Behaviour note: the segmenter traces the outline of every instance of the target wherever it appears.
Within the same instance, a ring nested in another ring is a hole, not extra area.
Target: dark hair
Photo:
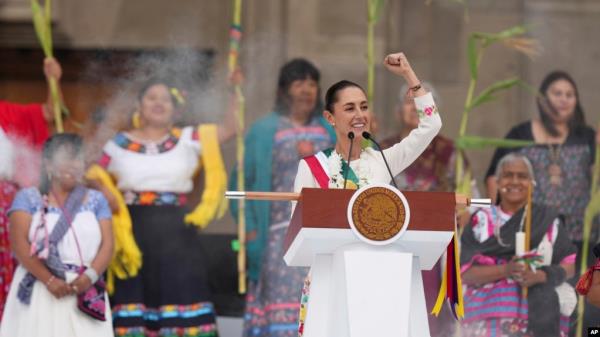
[[[140,88],[138,92],[137,99],[141,102],[144,96],[148,90],[152,87],[156,85],[162,85],[166,86],[174,106],[177,107],[179,106],[177,100],[173,95],[170,90],[171,88],[175,87],[174,83],[166,78],[156,77],[152,77],[144,82]]]
[[[320,87],[319,83],[320,79],[320,72],[312,63],[305,59],[301,58],[296,58],[286,63],[280,70],[277,89],[276,99],[274,109],[277,113],[288,116],[290,105],[289,89],[294,81],[300,80],[311,79],[317,82],[318,89],[317,96],[317,103],[314,110],[311,113],[311,117],[316,116],[321,114],[322,105]]]
[[[556,111],[547,98],[547,92],[551,84],[559,80],[567,80],[573,87],[575,92],[576,104],[573,115],[568,124],[570,132],[578,134],[582,131],[586,124],[583,108],[582,108],[577,87],[572,77],[566,72],[557,70],[550,73],[545,77],[540,86],[539,91],[541,95],[537,100],[537,105],[541,121],[545,129],[550,135],[555,136],[559,135],[549,114],[556,114]]]
[[[63,133],[61,134],[56,134],[52,136],[44,143],[42,155],[43,160],[41,168],[40,191],[43,195],[49,193],[50,183],[46,166],[44,161],[51,161],[56,153],[60,150],[64,149],[68,151],[73,159],[82,153],[82,149],[83,143],[82,139],[79,135],[72,133]]]
[[[594,247],[593,251],[595,255],[599,260],[600,258],[600,243],[599,243]]]
[[[358,88],[364,92],[365,92],[361,86],[354,82],[346,80],[341,80],[330,87],[327,91],[325,97],[325,110],[329,111],[329,112],[333,113],[333,105],[337,102],[338,98],[337,96],[338,92],[345,89],[350,87],[354,87]]]

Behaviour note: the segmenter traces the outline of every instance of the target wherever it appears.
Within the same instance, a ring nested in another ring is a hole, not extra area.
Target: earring
[[[134,128],[138,128],[141,127],[141,122],[140,115],[139,111],[136,111],[132,116],[132,125]]]

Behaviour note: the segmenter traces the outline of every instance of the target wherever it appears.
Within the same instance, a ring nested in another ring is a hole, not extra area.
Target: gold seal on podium
[[[362,188],[356,192],[350,202],[348,210],[348,219],[352,228],[360,239],[368,243],[378,245],[382,245],[390,243],[396,240],[406,229],[410,215],[408,204],[403,194],[393,187],[382,185],[370,185]]]

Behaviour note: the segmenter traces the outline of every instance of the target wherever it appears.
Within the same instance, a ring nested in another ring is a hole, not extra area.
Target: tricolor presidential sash
[[[352,189],[357,189],[359,181],[358,176],[346,161],[340,157],[341,164],[340,172],[331,172],[329,163],[333,152],[333,147],[319,152],[316,154],[304,158],[320,188],[326,189],[331,187],[334,188],[344,188],[344,180],[347,175],[346,187]]]

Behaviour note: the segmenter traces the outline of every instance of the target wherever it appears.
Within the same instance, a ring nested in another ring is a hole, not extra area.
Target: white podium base
[[[361,243],[356,243],[342,247],[331,254],[317,254],[311,269],[311,286],[304,331],[304,337],[373,337],[430,337],[419,258],[394,246],[376,247]]]

